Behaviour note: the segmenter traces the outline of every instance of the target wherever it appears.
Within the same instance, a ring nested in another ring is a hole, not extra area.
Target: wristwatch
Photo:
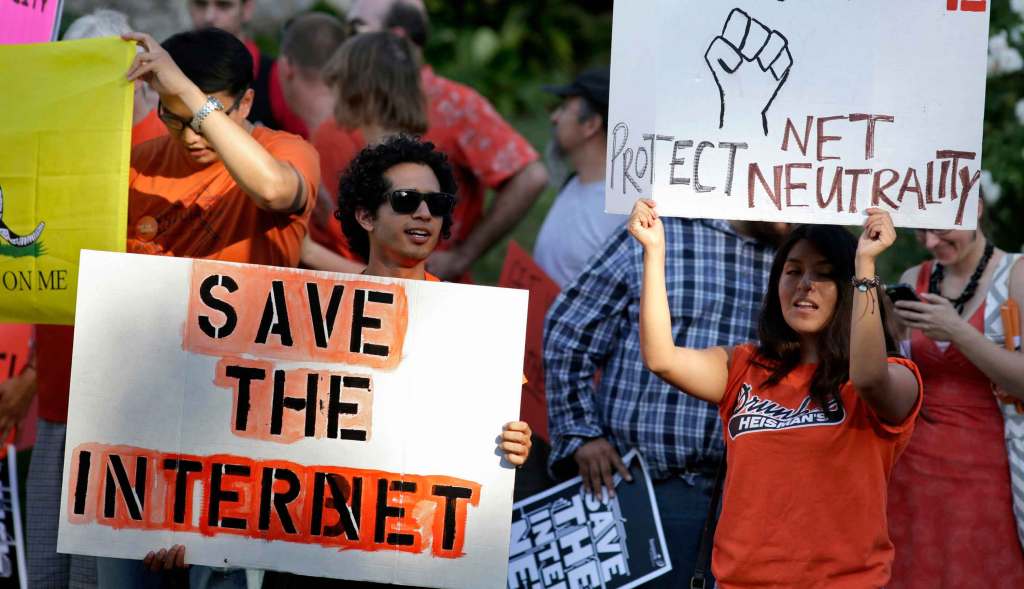
[[[201,127],[205,118],[215,111],[224,111],[224,106],[218,99],[212,96],[207,96],[207,99],[203,106],[199,109],[191,119],[190,126],[197,134],[201,134]]]

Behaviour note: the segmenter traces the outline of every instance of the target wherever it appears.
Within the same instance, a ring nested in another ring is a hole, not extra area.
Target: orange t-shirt
[[[274,158],[290,163],[301,175],[305,184],[306,204],[302,210],[292,214],[275,213],[258,208],[236,183],[221,161],[198,168],[174,137],[167,136],[142,144],[132,151],[129,184],[128,252],[196,258],[290,267],[297,267],[303,240],[319,183],[319,163],[317,154],[311,145],[295,135],[256,126],[251,134]]]
[[[761,385],[771,372],[751,362],[757,351],[751,344],[734,348],[726,393],[719,407],[728,459],[721,514],[715,538],[712,569],[720,588],[777,587],[860,589],[883,587],[889,580],[894,549],[889,537],[886,516],[887,486],[894,463],[909,441],[922,403],[921,378],[912,361],[890,357],[889,362],[905,365],[913,371],[919,384],[917,403],[903,424],[883,424],[849,382],[841,388],[842,410],[835,416],[826,416],[810,398],[809,385],[816,365],[800,365],[777,385],[766,389]]]
[[[142,143],[161,136],[167,135],[168,131],[166,127],[160,119],[157,112],[157,108],[153,108],[139,123],[133,126],[131,134],[131,143],[133,147]]]

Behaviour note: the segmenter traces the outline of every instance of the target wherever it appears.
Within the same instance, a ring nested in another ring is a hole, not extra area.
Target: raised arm
[[[911,412],[919,394],[917,380],[911,370],[904,366],[888,362],[880,305],[881,290],[877,287],[864,290],[851,286],[844,287],[854,289],[850,343],[850,378],[856,390],[882,421],[892,424],[902,423]],[[873,208],[866,210],[869,216],[859,240],[855,261],[855,278],[859,280],[870,280],[876,277],[876,258],[895,242],[896,232],[889,214],[881,209]]]
[[[640,336],[642,356],[648,369],[673,386],[700,399],[717,404],[724,397],[728,376],[728,352],[725,348],[693,349],[676,346],[672,336],[672,327],[665,278],[665,251],[664,228],[655,210],[654,200],[641,199],[636,202],[629,221],[629,231],[644,247],[644,267],[640,311]]]
[[[223,112],[215,110],[202,121],[202,135],[217,153],[236,182],[260,209],[278,212],[294,212],[302,209],[310,195],[306,194],[305,183],[296,169],[289,163],[275,158],[245,129]],[[137,54],[127,74],[128,81],[144,80],[159,93],[162,100],[172,96],[178,99],[195,115],[207,102],[207,95],[183,73],[167,52],[150,35],[135,32],[122,35],[123,39],[136,42],[144,51]]]

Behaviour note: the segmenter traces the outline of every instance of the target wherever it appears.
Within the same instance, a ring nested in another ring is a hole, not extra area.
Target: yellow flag
[[[135,53],[135,45],[114,37],[55,43],[0,46],[0,213],[0,323],[34,323],[73,324],[74,318],[80,249],[124,251],[126,238],[127,194],[133,87],[124,77]]]

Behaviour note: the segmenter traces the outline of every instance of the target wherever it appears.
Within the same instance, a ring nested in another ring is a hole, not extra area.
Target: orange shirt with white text
[[[799,365],[776,386],[762,386],[771,372],[751,361],[757,353],[753,345],[742,345],[733,350],[727,388],[719,408],[727,452],[728,468],[723,493],[721,517],[715,537],[712,570],[722,589],[782,587],[845,589],[880,588],[889,580],[894,552],[886,520],[887,486],[894,463],[909,441],[922,401],[920,376],[914,363],[897,357],[888,360],[911,368],[918,381],[918,399],[909,416],[899,425],[884,424],[861,398],[849,381],[841,389],[842,407],[832,415],[825,414],[810,397],[810,383],[816,365]]]

